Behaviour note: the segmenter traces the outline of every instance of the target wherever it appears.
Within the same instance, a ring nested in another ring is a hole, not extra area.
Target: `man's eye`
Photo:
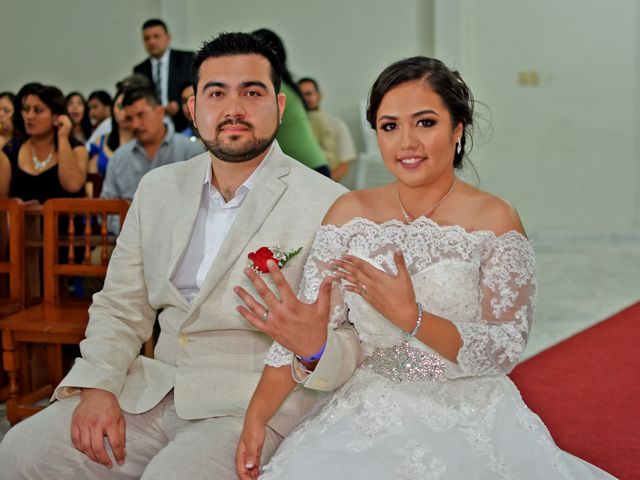
[[[257,97],[261,95],[260,92],[259,92],[255,90],[250,90],[247,92],[247,96],[253,97]]]

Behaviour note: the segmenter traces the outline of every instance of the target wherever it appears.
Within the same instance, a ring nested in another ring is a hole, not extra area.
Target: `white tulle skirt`
[[[260,478],[282,480],[373,479],[472,479],[477,480],[514,479],[518,480],[535,479],[610,479],[614,477],[558,448],[540,418],[526,407],[517,389],[507,377],[478,377],[428,382],[396,383],[361,367],[341,389],[312,411],[300,425],[285,439]]]

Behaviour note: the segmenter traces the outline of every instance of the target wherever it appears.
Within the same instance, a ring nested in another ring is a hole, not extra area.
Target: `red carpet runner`
[[[640,480],[640,302],[606,320],[544,351],[519,365],[510,376],[520,390],[527,405],[542,418],[559,447],[597,466],[623,480]]]

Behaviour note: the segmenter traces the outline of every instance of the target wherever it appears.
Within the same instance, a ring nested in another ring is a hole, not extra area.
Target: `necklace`
[[[449,196],[454,189],[456,185],[457,181],[457,177],[455,177],[451,187],[450,188],[439,201],[438,201],[424,213],[421,216],[427,217]],[[406,224],[411,223],[414,219],[405,209],[400,197],[398,189],[396,187],[397,198]]]
[[[53,148],[47,157],[43,160],[42,161],[37,158],[35,151],[35,150],[32,146],[32,159],[33,165],[35,170],[39,172],[41,171],[48,166],[48,165],[53,159]]]

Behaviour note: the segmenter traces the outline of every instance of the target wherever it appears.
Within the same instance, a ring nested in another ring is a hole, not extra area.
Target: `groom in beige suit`
[[[283,154],[274,138],[285,106],[285,95],[279,94],[281,67],[276,55],[251,34],[222,34],[203,46],[194,59],[195,98],[191,100],[192,115],[209,152],[183,162],[156,169],[142,178],[112,257],[103,291],[95,295],[85,339],[81,344],[82,356],[55,391],[56,403],[13,428],[0,446],[0,479],[69,478],[235,479],[234,454],[245,410],[262,371],[264,355],[273,340],[247,322],[236,310],[240,302],[233,287],[254,288],[245,273],[249,253],[264,247],[278,246],[289,252],[302,247],[302,253],[289,261],[281,271],[295,290],[315,232],[329,206],[343,192],[343,188]],[[268,310],[251,313],[269,323],[275,339],[303,358],[325,349],[319,360],[294,361],[292,374],[302,383],[270,421],[263,454],[264,462],[313,402],[348,379],[359,357],[358,337],[349,325],[330,331],[317,304],[297,305],[298,318],[270,318]],[[151,336],[156,315],[161,329],[153,360],[139,355],[141,344]]]

